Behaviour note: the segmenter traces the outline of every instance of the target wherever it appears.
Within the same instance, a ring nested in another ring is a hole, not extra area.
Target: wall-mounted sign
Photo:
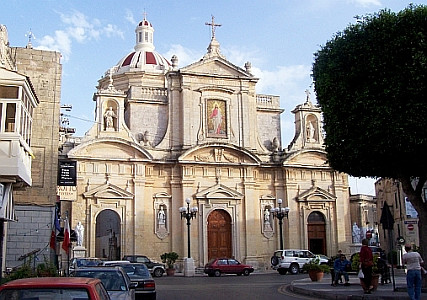
[[[57,186],[57,195],[60,199],[62,202],[63,200],[70,201],[75,201],[77,197],[77,188],[74,186]]]
[[[61,186],[76,186],[76,169],[77,163],[76,161],[64,160],[59,160],[58,173],[58,185]]]

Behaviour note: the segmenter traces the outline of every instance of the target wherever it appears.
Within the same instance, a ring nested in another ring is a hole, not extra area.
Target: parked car
[[[101,280],[112,300],[135,300],[135,289],[137,284],[131,282],[129,277],[125,271],[120,267],[97,267],[77,269],[74,271],[73,276],[78,277],[82,277],[97,278]]]
[[[108,293],[99,279],[70,277],[38,277],[32,278],[19,279],[8,282],[0,286],[0,300],[36,299],[78,299],[101,300],[109,300],[110,298]]]
[[[222,274],[233,274],[249,276],[254,270],[252,266],[241,263],[235,259],[229,258],[215,258],[217,259],[212,259],[205,265],[204,269],[204,273],[211,277],[215,276],[218,277]]]
[[[92,257],[93,258],[87,257],[85,258],[72,258],[70,261],[70,273],[74,271],[75,269],[89,267],[99,266],[104,261],[100,259]]]
[[[132,263],[126,260],[120,260],[110,261],[106,260],[108,261],[103,261],[101,264],[101,266],[117,266],[115,265],[119,266],[124,264],[128,264]]]
[[[327,264],[329,263],[329,259],[331,259],[327,256],[322,254],[315,254],[315,256],[319,258],[320,265],[321,264]]]
[[[144,263],[147,267],[153,277],[161,277],[165,272],[165,265],[161,263],[150,260],[147,256],[141,255],[125,255],[122,260],[127,260],[133,263]]]
[[[286,249],[284,250],[276,250],[271,258],[271,264],[273,269],[278,271],[280,275],[284,275],[288,272],[292,274],[298,274],[302,268],[304,264],[308,262],[312,259],[316,258],[315,254],[308,250],[296,249]],[[328,263],[327,259],[326,262],[321,261],[321,263]]]
[[[135,299],[138,300],[146,299],[149,300],[156,300],[156,293],[155,282],[152,277],[146,265],[141,263],[130,263],[129,261],[125,261],[125,263],[116,262],[113,266],[118,266],[122,267],[129,277],[132,282],[137,283],[137,286],[135,292]]]

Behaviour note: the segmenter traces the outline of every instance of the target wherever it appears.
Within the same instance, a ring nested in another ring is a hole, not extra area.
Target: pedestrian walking
[[[373,289],[372,282],[372,278],[373,256],[372,251],[368,246],[369,242],[368,239],[363,239],[362,242],[362,246],[360,252],[360,260],[359,267],[360,267],[362,271],[364,276],[362,280],[364,283],[363,287],[364,291],[365,294],[369,294],[371,293]]]
[[[409,296],[411,300],[419,300],[421,296],[421,285],[422,281],[421,270],[421,266],[424,262],[421,256],[418,252],[413,252],[411,245],[405,245],[405,250],[408,252],[403,255],[403,263],[406,265],[407,273],[406,279],[407,283],[407,291]]]

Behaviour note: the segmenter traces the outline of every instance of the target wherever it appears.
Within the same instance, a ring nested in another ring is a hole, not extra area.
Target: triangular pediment
[[[313,186],[309,189],[303,192],[296,197],[297,202],[329,202],[334,201],[336,200],[336,196],[335,196],[329,192],[319,187],[315,186],[315,184],[313,184]]]
[[[88,191],[82,194],[86,198],[109,199],[133,199],[134,195],[131,193],[117,186],[110,183],[106,183],[106,184],[99,186]]]
[[[135,143],[120,139],[106,138],[101,139],[94,139],[79,145],[71,150],[68,154],[68,158],[79,159],[98,159],[107,160],[111,159],[118,160],[124,160],[129,161],[130,159],[135,160],[150,161],[152,157],[147,150],[144,149]]]
[[[316,149],[306,149],[299,151],[295,152],[286,157],[283,163],[284,166],[294,167],[327,168],[331,168],[327,162],[326,152],[322,150]]]
[[[207,145],[191,149],[184,153],[178,160],[182,163],[192,163],[215,164],[224,164],[231,165],[235,164],[242,165],[260,165],[260,160],[256,156],[245,150],[236,148],[232,146],[219,144],[209,144]]]
[[[242,194],[224,185],[218,183],[218,184],[215,185],[197,193],[196,196],[197,199],[225,199],[240,200],[244,197],[243,196]]]
[[[244,77],[248,78],[253,79],[253,77],[240,67],[236,66],[228,61],[218,57],[208,59],[203,59],[188,66],[180,69],[180,72],[184,74],[188,73],[189,74],[212,75],[226,77],[234,77],[238,76],[239,78]]]

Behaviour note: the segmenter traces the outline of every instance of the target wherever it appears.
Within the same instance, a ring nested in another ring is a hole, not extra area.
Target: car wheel
[[[221,275],[221,274],[220,270],[215,270],[214,273],[215,278],[216,277],[220,277]]]
[[[154,277],[162,277],[163,273],[163,270],[160,268],[156,268],[153,272]]]
[[[248,269],[244,269],[243,274],[245,276],[249,276],[250,273]]]
[[[287,270],[285,269],[278,269],[279,274],[281,275],[285,275],[287,272]]]
[[[292,264],[289,268],[289,272],[294,275],[298,274],[299,272],[299,268],[298,264],[294,264],[296,263]]]
[[[271,263],[274,267],[275,266],[279,264],[279,258],[276,256],[272,256],[271,259]]]

